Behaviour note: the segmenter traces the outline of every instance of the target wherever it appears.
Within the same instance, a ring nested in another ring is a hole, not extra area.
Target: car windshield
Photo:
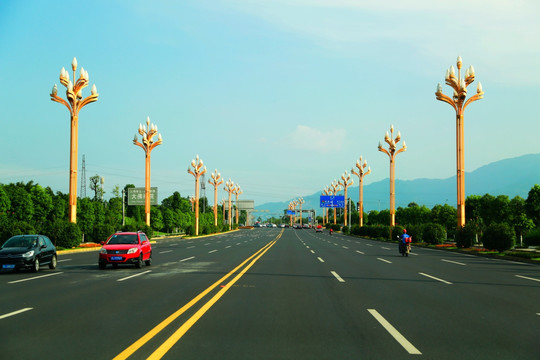
[[[37,238],[38,237],[35,236],[31,237],[15,237],[8,240],[2,247],[3,248],[31,248],[36,246],[37,242]]]
[[[135,234],[114,234],[110,239],[107,244],[111,245],[112,244],[138,244],[138,236]]]

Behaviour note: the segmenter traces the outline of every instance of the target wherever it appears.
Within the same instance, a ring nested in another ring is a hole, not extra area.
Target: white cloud
[[[286,136],[285,141],[287,146],[298,149],[320,153],[338,152],[342,148],[346,133],[344,129],[328,129],[330,130],[313,128],[305,125],[297,125],[296,129],[291,133]]]

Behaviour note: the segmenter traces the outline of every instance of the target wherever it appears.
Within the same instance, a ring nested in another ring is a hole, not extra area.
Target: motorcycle
[[[410,243],[406,243],[406,244],[401,241],[400,236],[397,236],[399,244],[399,253],[403,255],[401,256],[408,256],[410,252]]]

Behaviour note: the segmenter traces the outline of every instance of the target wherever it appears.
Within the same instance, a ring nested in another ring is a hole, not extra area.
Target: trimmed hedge
[[[455,239],[456,237],[456,246],[459,248],[471,248],[474,243],[476,239],[476,226],[473,224],[467,224],[462,228],[456,230]]]
[[[537,229],[532,230],[525,235],[523,239],[524,241],[525,246],[540,246],[540,228],[535,228]]]
[[[482,237],[483,247],[489,249],[496,250],[500,252],[511,249],[515,246],[515,234],[511,227],[504,223],[502,224],[493,224],[488,227],[485,231]]]

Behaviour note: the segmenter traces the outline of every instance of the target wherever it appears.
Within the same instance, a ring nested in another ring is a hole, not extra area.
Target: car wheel
[[[99,262],[99,268],[100,270],[104,270],[106,267],[106,263],[104,262]]]
[[[34,261],[33,265],[32,266],[32,271],[34,272],[38,272],[40,267],[39,259],[37,257]]]
[[[53,256],[50,263],[49,264],[49,268],[51,269],[55,269],[57,265],[57,255],[53,255]]]
[[[142,254],[141,254],[138,259],[136,263],[135,262],[135,266],[138,270],[139,269],[142,267],[143,260],[142,259]]]
[[[146,266],[151,266],[152,262],[152,253],[150,253],[149,257],[145,262]]]

